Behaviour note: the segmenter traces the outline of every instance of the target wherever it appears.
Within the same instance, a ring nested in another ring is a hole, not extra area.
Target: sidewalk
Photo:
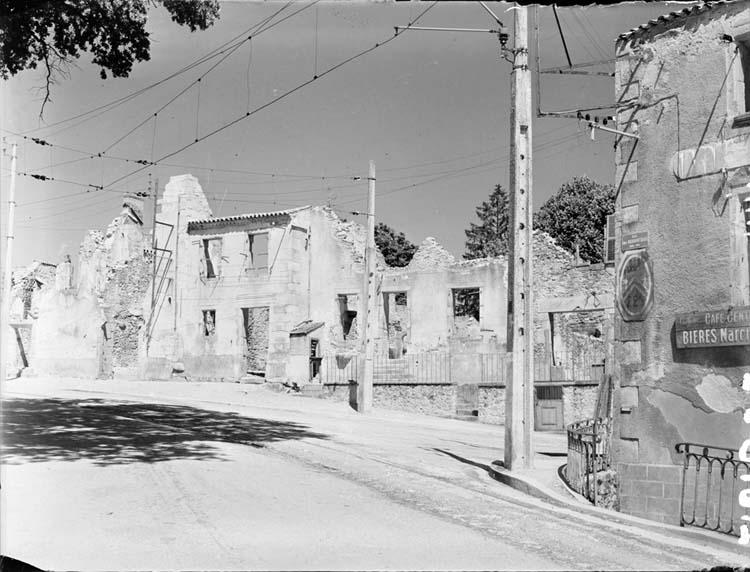
[[[658,538],[671,545],[702,549],[720,558],[749,559],[747,547],[738,546],[737,538],[697,529],[666,525],[592,506],[565,486],[558,476],[558,470],[566,461],[567,442],[564,433],[535,433],[534,469],[507,472],[501,467],[503,436],[502,427],[389,410],[376,409],[366,415],[359,414],[344,403],[304,397],[298,394],[275,393],[262,386],[225,383],[195,382],[155,382],[20,378],[0,385],[0,398],[35,396],[68,399],[91,399],[114,400],[143,399],[197,406],[205,408],[305,423],[332,436],[323,446],[310,441],[276,444],[273,448],[283,454],[331,456],[330,465],[343,455],[353,456],[348,462],[358,463],[387,462],[398,468],[411,466],[425,476],[455,482],[463,478],[462,471],[487,472],[497,481],[530,497],[515,493],[514,499],[529,506],[553,507],[559,513],[620,530],[624,534],[646,538]],[[469,488],[477,483],[466,481]]]

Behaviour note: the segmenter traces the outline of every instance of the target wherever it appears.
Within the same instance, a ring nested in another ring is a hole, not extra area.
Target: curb
[[[594,506],[584,499],[566,488],[572,498],[566,498],[530,477],[514,473],[496,465],[489,465],[489,473],[491,477],[501,483],[521,492],[559,507],[575,511],[583,515],[607,520],[608,524],[615,527],[636,527],[649,532],[674,535],[690,542],[698,541],[704,544],[710,544],[711,548],[729,551],[736,555],[743,551],[736,538],[732,536],[699,529],[661,523],[615,511]]]

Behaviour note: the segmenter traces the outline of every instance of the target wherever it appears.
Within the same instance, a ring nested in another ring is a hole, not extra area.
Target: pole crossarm
[[[636,134],[606,127],[594,122],[589,121],[588,126],[592,131],[593,135],[593,130],[598,129],[604,131],[639,140],[639,136]]]
[[[484,29],[456,28],[434,27],[426,27],[404,26],[395,26],[395,31],[404,30],[438,31],[463,32],[472,32],[489,33],[496,34],[500,32],[500,30]]]

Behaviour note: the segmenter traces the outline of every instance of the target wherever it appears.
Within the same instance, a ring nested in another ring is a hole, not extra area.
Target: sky
[[[151,41],[150,61],[136,63],[130,77],[102,80],[86,54],[55,85],[40,120],[42,70],[24,70],[0,87],[3,149],[18,144],[13,267],[39,260],[57,264],[67,253],[75,257],[87,229],[103,229],[119,213],[123,191],[162,190],[169,177],[189,173],[198,178],[216,217],[300,206],[331,204],[344,218],[365,220],[353,212],[366,210],[368,164],[374,160],[376,171],[376,217],[418,244],[431,235],[458,257],[464,252],[465,231],[476,219],[475,210],[498,183],[508,189],[509,126],[511,65],[501,57],[497,36],[487,33],[408,30],[394,38],[394,28],[419,18],[415,26],[492,29],[496,23],[478,2],[254,2],[222,2],[219,21],[206,31],[193,32],[172,22],[163,7],[152,8],[147,25]],[[585,125],[574,119],[533,118],[533,202],[535,211],[567,181],[585,175],[601,183],[614,182],[614,135],[598,131],[593,142]],[[591,71],[613,71],[615,36],[656,17],[690,4],[633,2],[613,5],[557,8],[572,64],[609,60]],[[611,105],[614,101],[613,77],[545,74],[541,82],[541,106],[544,111]],[[567,65],[551,6],[539,6],[538,21],[541,69]],[[11,168],[7,152],[1,166],[2,227],[6,227]],[[513,19],[510,3],[485,2],[512,33]],[[148,198],[145,219],[150,226],[153,199]],[[28,175],[44,175],[55,180],[40,181]],[[536,69],[532,34],[532,71]]]

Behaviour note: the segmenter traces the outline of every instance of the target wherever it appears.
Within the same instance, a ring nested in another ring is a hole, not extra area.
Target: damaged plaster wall
[[[74,272],[69,258],[58,266],[54,287],[42,291],[39,300],[39,316],[32,331],[32,374],[107,378],[121,374],[137,378],[140,372],[137,358],[143,320],[142,302],[150,275],[144,249],[146,242],[142,228],[143,202],[139,197],[125,195],[123,202],[123,212],[112,221],[106,231],[89,231],[81,245],[78,258],[80,268]]]
[[[171,254],[172,263],[165,275],[166,286],[157,300],[158,314],[154,322],[147,361],[149,377],[168,378],[174,371],[188,379],[205,380],[238,380],[250,377],[275,381],[286,381],[290,346],[289,333],[295,325],[307,317],[308,207],[277,212],[214,218],[197,179],[189,174],[171,178],[166,187],[157,220],[176,227],[179,212],[179,230],[169,234],[169,229],[161,230],[160,241]],[[260,256],[253,260],[252,244],[267,243],[262,267],[257,266]],[[267,241],[249,239],[261,233]],[[206,317],[210,315],[211,327],[207,328]],[[206,254],[212,257],[210,265],[206,262]]]
[[[747,346],[677,349],[674,337],[675,316],[680,313],[715,310],[750,304],[748,287],[747,246],[739,200],[721,173],[721,168],[735,169],[738,155],[750,156],[750,128],[732,126],[734,117],[746,111],[741,105],[742,77],[734,44],[721,39],[727,35],[737,38],[750,32],[750,17],[745,3],[718,5],[697,13],[653,26],[630,38],[622,38],[617,44],[616,91],[618,99],[631,103],[618,113],[618,129],[638,133],[639,141],[623,138],[616,152],[616,183],[620,184],[617,219],[617,266],[622,261],[622,236],[639,232],[648,232],[647,253],[653,269],[654,304],[646,318],[639,321],[625,321],[618,311],[616,322],[615,374],[616,384],[613,453],[621,479],[621,510],[674,524],[679,522],[679,490],[682,457],[674,448],[678,442],[692,442],[735,450],[747,435],[741,417],[745,397],[739,386],[745,372],[750,371],[750,350]],[[734,186],[744,186],[750,179],[738,172]]]
[[[18,375],[30,365],[29,361],[31,353],[31,335],[34,324],[39,315],[39,304],[42,294],[54,287],[56,266],[45,262],[35,261],[27,267],[14,269],[12,276],[11,296],[9,313],[10,327],[3,337],[3,341],[6,345],[8,370]]]

